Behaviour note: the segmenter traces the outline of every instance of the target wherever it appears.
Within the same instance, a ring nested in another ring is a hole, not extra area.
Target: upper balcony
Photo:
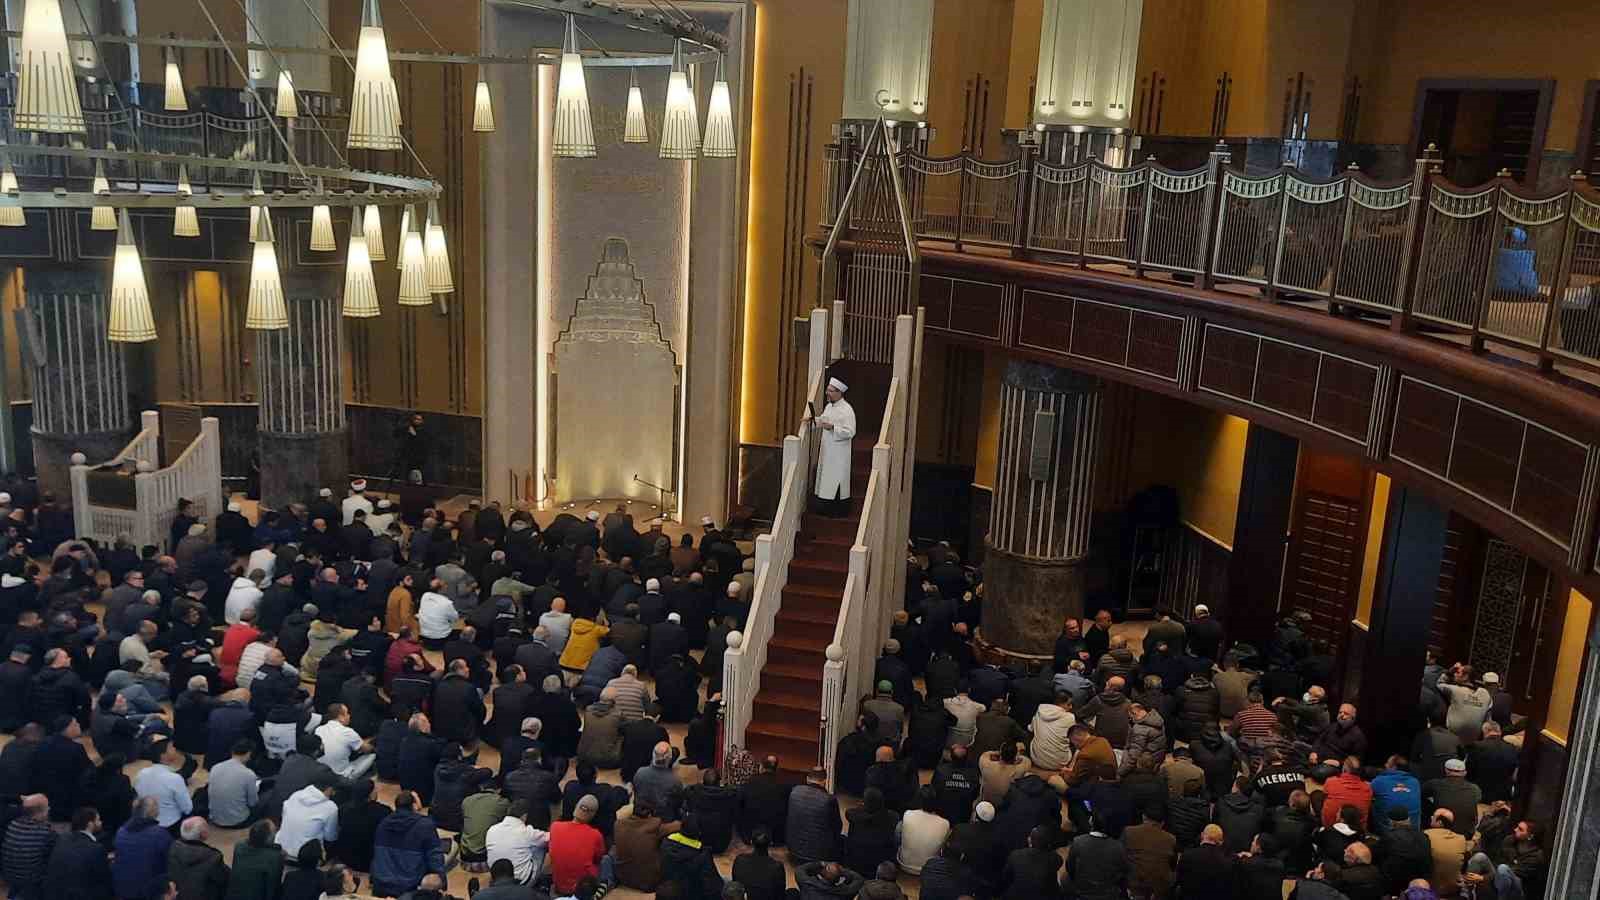
[[[1600,193],[1578,176],[1556,193],[1537,195],[1504,176],[1470,188],[1445,181],[1434,158],[1417,159],[1410,179],[1384,182],[1351,169],[1328,180],[1287,168],[1256,175],[1235,170],[1222,146],[1195,170],[1173,170],[1150,160],[1122,169],[1093,161],[1051,165],[1026,143],[1017,157],[1001,161],[898,154],[921,256],[920,297],[930,334],[1055,362],[1257,420],[1321,446],[1366,457],[1370,465],[1435,493],[1580,582],[1597,581],[1594,525],[1600,490]],[[838,201],[860,156],[846,133],[828,152],[821,227],[834,229]],[[822,290],[846,304],[871,281],[852,275],[849,256],[856,243],[842,234],[840,264]]]

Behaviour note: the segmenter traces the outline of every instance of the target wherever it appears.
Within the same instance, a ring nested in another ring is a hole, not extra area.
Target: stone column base
[[[336,431],[295,434],[258,432],[261,504],[272,509],[284,509],[292,502],[305,502],[316,497],[319,488],[330,487],[340,497],[349,471],[348,442],[347,428]]]
[[[107,461],[119,454],[135,434],[134,430],[130,428],[116,431],[75,434],[51,434],[35,430],[31,431],[35,469],[40,493],[53,493],[62,503],[71,503],[71,455],[82,452],[90,465]]]
[[[1019,556],[997,548],[986,540],[983,611],[982,644],[988,652],[1014,659],[1051,658],[1063,619],[1069,616],[1083,617],[1086,559],[1042,559]]]

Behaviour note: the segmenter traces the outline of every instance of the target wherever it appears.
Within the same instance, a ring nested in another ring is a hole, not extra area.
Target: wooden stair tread
[[[801,720],[788,719],[773,721],[761,721],[753,719],[746,732],[808,743],[813,745],[817,744],[817,734],[818,722]]]
[[[837,611],[826,612],[795,607],[784,607],[779,610],[775,618],[778,623],[787,622],[814,625],[822,625],[833,626],[837,624]]]
[[[823,677],[822,667],[795,663],[768,660],[762,672],[803,681],[814,681],[820,684]]]

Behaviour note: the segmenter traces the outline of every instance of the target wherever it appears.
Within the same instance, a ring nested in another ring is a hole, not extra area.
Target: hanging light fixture
[[[329,206],[325,204],[316,204],[313,209],[309,249],[313,251],[325,252],[337,250]],[[325,194],[325,188],[320,176],[316,183],[316,193]]]
[[[577,51],[575,18],[569,14],[566,18],[566,32],[560,66],[553,130],[553,155],[558,157],[581,158],[595,157],[596,153],[591,113],[581,55]]]
[[[357,207],[353,210],[348,246],[342,312],[344,316],[354,318],[369,318],[379,316],[380,310],[363,221],[363,211]]]
[[[184,89],[176,48],[168,46],[166,50],[165,59],[165,86],[164,107],[167,112],[179,112],[189,110]]]
[[[648,129],[642,94],[637,78],[637,68],[630,67],[630,84],[626,108],[625,121],[624,143],[647,143],[649,139]]]
[[[378,0],[363,0],[361,28],[358,46],[347,143],[348,148],[380,150],[399,150],[403,144],[400,132],[401,116],[396,86],[391,74],[385,35]]]
[[[152,341],[157,338],[146,279],[143,272],[141,259],[133,237],[128,209],[121,209],[114,258],[107,340],[120,343],[136,343]]]
[[[402,232],[399,256],[401,275],[398,302],[404,306],[420,306],[431,305],[433,301],[429,287],[423,237],[413,210],[409,205],[404,216],[405,228]]]
[[[409,232],[412,214],[412,205],[407,205],[403,211],[397,238],[397,247],[396,270],[403,270],[405,266],[404,254],[406,238]]]
[[[199,229],[196,209],[193,205],[185,204],[177,206],[174,212],[174,224],[173,235],[177,237],[199,237]],[[184,197],[192,196],[192,187],[188,177],[186,165],[180,164],[177,194]]]
[[[118,227],[116,212],[111,206],[93,206],[91,217],[91,230],[102,231],[116,231]],[[95,165],[95,173],[92,185],[93,192],[97,195],[110,196],[111,190],[105,172],[103,161],[97,159]]]
[[[429,200],[428,218],[424,243],[427,270],[428,290],[435,294],[451,293],[454,289],[451,269],[444,230],[436,200]]]
[[[701,154],[709,158],[731,158],[737,155],[736,137],[731,107],[731,94],[724,72],[724,59],[719,54],[716,76],[710,97]]]
[[[21,49],[16,62],[18,79],[13,124],[20,130],[57,133],[85,133],[86,129],[59,0],[25,0],[20,43]]]
[[[686,67],[683,59],[681,43],[675,42],[672,67],[669,77],[659,154],[661,159],[693,159],[698,157],[700,149],[698,116],[695,98],[689,84]]]
[[[257,330],[272,330],[288,328],[286,305],[280,277],[270,215],[260,215],[252,230],[253,252],[245,327]]]
[[[266,195],[263,189],[259,170],[253,174],[252,186],[249,191],[249,196],[255,197]],[[260,206],[251,205],[250,210],[250,221],[249,230],[252,237],[256,232],[257,224],[261,210]]]
[[[0,193],[11,194],[18,193],[20,189],[10,157],[0,156]],[[0,206],[0,227],[22,227],[26,225],[25,212],[21,206],[11,205]]]
[[[368,258],[373,261],[383,261],[386,257],[384,247],[381,218],[378,205],[374,204],[366,206],[363,218],[363,227],[367,248]],[[370,193],[376,193],[374,187]]]
[[[275,104],[275,113],[279,118],[292,119],[299,117],[297,98],[293,87],[292,78],[288,70],[280,68],[278,74]]]
[[[483,133],[490,133],[496,130],[491,98],[489,88],[480,71],[480,75],[476,85],[473,122],[473,131]]]

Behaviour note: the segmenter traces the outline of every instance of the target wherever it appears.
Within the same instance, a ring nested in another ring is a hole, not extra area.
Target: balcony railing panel
[[[1228,171],[1221,182],[1223,190],[1212,269],[1218,279],[1266,286],[1272,279],[1279,235],[1285,176],[1281,174],[1255,178]]]
[[[1398,286],[1403,274],[1407,237],[1411,229],[1410,204],[1410,183],[1389,187],[1377,187],[1351,177],[1347,190],[1346,218],[1334,293],[1335,300],[1390,312],[1400,312]]]
[[[1085,204],[1088,185],[1088,165],[1056,166],[1040,163],[1034,167],[1034,199],[1031,211],[1027,248],[1062,253],[1078,253],[1082,250]]]
[[[967,158],[962,173],[962,216],[959,236],[961,241],[987,244],[1010,245],[1015,238],[1020,204],[1022,200],[1022,163],[1018,160],[996,163],[986,163]]]
[[[1436,184],[1430,190],[1418,278],[1413,298],[1412,312],[1417,318],[1469,331],[1473,330],[1478,320],[1479,305],[1484,294],[1491,250],[1496,242],[1495,186],[1474,190],[1459,190]]]
[[[963,178],[963,158],[932,159],[909,153],[903,155],[907,194],[914,232],[928,238],[954,241],[958,239],[962,216],[961,190]]]
[[[1120,170],[1108,168],[1096,163],[1089,163],[1084,254],[1092,259],[1133,264],[1136,260],[1142,228],[1149,171],[1143,168]]]
[[[1149,269],[1160,269],[1198,274],[1204,270],[1205,262],[1198,252],[1202,237],[1208,227],[1209,213],[1205,169],[1189,172],[1173,172],[1151,165],[1147,190],[1147,210],[1142,224],[1144,229],[1142,267]]]
[[[1493,240],[1494,250],[1486,299],[1482,306],[1481,328],[1484,333],[1524,346],[1537,348],[1543,339],[1551,297],[1556,293],[1563,250],[1566,241],[1568,193],[1540,199],[1526,199],[1502,188],[1497,205],[1500,223]]]
[[[1292,174],[1286,174],[1282,239],[1279,243],[1275,282],[1277,286],[1301,294],[1330,295],[1333,290],[1333,277],[1344,228],[1347,183],[1344,178],[1324,183],[1304,180]]]

